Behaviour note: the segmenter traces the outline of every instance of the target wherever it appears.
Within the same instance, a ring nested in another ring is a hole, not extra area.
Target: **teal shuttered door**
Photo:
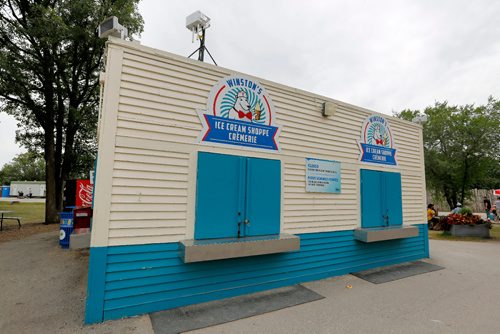
[[[249,223],[245,225],[245,236],[251,236],[279,234],[280,230],[280,194],[281,186],[280,181],[281,177],[280,168],[280,161],[264,159],[247,158],[246,207],[246,217]]]
[[[244,158],[235,156],[225,155],[219,155],[204,153],[199,153],[198,158],[197,187],[196,199],[195,230],[195,239],[218,238],[231,237],[236,236],[238,227],[235,223],[239,218],[238,213],[242,214],[243,199],[240,194],[243,186],[240,184],[241,174],[245,163]]]
[[[400,173],[385,172],[369,170],[361,170],[361,222],[363,228],[391,226],[397,226],[402,225],[402,200],[401,177]]]
[[[379,227],[384,225],[383,217],[382,186],[380,172],[369,170],[361,170],[361,210],[362,228]]]
[[[386,207],[387,225],[391,226],[395,226],[402,225],[403,221],[402,206],[402,195],[401,174],[397,173],[387,172],[383,172],[382,177],[385,187],[384,191],[385,195]]]
[[[205,239],[239,237],[278,234],[280,230],[280,212],[281,166],[279,160],[260,159],[203,152],[199,152],[198,157],[197,188],[195,222],[195,239]]]

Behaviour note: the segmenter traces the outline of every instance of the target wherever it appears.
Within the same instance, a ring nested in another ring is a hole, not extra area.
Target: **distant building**
[[[10,196],[18,196],[22,191],[23,196],[27,196],[31,193],[33,197],[46,197],[46,185],[45,181],[11,181],[10,190]]]

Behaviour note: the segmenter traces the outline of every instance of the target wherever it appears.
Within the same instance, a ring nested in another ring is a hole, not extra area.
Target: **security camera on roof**
[[[186,17],[186,28],[191,31],[196,32],[197,32],[203,28],[205,29],[209,27],[210,25],[210,18],[204,14],[199,11],[195,11],[195,12]]]
[[[126,36],[127,38],[128,33],[127,29],[120,24],[119,25],[118,18],[114,16],[111,16],[105,20],[99,25],[98,30],[98,36],[101,38],[107,38],[108,36],[112,36],[124,39]]]

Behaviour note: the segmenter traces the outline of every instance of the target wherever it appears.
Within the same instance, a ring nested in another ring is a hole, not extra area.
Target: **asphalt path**
[[[425,261],[445,267],[445,269],[381,284],[373,284],[353,276],[349,275],[303,284],[308,288],[326,297],[325,299],[241,320],[191,332],[192,334],[251,333],[368,333],[372,334],[403,333],[407,334],[438,333],[453,333],[500,334],[500,242],[495,241],[481,242],[471,242],[430,240],[431,258]]]
[[[347,275],[303,284],[308,288],[326,297],[320,300],[192,332],[200,334],[218,333],[381,333],[475,333],[496,334],[500,333],[500,241],[468,242],[441,240],[430,240],[431,258],[424,261],[445,267],[445,269],[380,284],[373,284],[351,275]],[[63,250],[59,248],[56,231],[0,244],[0,333],[153,333],[149,316],[136,317],[89,326],[83,326],[84,309],[87,280],[88,251]]]

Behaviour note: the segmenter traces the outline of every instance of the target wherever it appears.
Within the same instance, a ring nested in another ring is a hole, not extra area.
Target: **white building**
[[[45,181],[11,181],[10,190],[10,196],[18,196],[21,191],[23,194],[23,196],[27,196],[31,193],[33,197],[46,197],[46,186]]]
[[[118,39],[108,41],[99,126],[99,144],[89,270],[86,322],[91,323],[239,295],[421,258],[429,256],[425,211],[425,183],[421,126],[346,103]]]

